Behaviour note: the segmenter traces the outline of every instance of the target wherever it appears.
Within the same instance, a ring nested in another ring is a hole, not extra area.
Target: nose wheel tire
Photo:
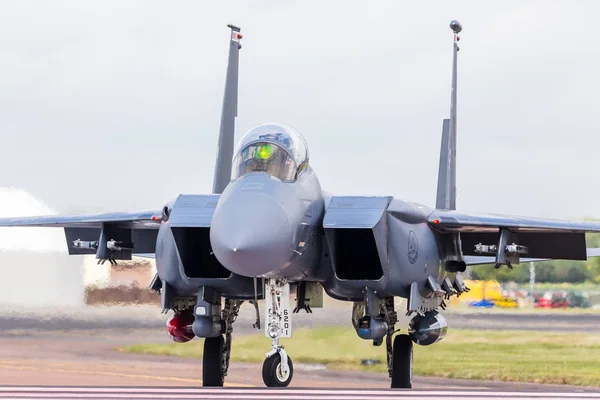
[[[268,387],[287,387],[292,380],[293,372],[293,364],[291,359],[288,354],[288,369],[287,373],[283,373],[281,369],[281,357],[279,353],[276,353],[265,359],[263,364],[262,375],[264,383]]]
[[[395,336],[393,346],[393,354],[391,384],[391,388],[412,388],[413,347],[413,343],[409,336],[404,334]]]
[[[205,338],[204,343],[202,376],[202,381],[203,387],[222,387],[224,383],[223,365],[224,343],[223,335],[212,338]]]

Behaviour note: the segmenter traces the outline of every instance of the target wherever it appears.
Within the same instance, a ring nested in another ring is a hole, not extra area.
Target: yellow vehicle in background
[[[465,292],[458,298],[454,297],[450,303],[459,303],[477,301],[485,299],[494,301],[494,300],[502,298],[502,288],[498,281],[492,280],[488,281],[474,280],[465,280],[465,285],[469,288],[469,292]]]
[[[518,308],[519,306],[518,302],[515,300],[508,297],[501,297],[503,298],[493,300],[495,304],[496,307],[507,308]]]
[[[486,300],[494,303],[494,307],[507,308],[518,308],[519,304],[517,301],[502,294],[502,288],[499,282],[494,280],[487,281],[475,280],[465,280],[465,284],[470,290],[464,293],[459,297],[452,300],[451,303],[457,304],[464,303],[468,304],[479,301]]]

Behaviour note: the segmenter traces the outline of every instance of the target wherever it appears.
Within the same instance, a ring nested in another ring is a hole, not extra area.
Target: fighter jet
[[[443,120],[436,205],[430,207],[389,196],[336,196],[323,192],[316,171],[311,168],[307,142],[294,127],[277,123],[265,123],[249,130],[234,149],[234,130],[237,113],[239,56],[242,36],[240,28],[230,25],[229,54],[212,194],[182,194],[160,208],[148,212],[6,218],[0,220],[0,226],[64,227],[70,255],[94,254],[100,263],[131,259],[133,255],[154,257],[158,271],[149,288],[160,294],[162,311],[171,314],[166,323],[167,332],[175,342],[186,342],[197,337],[204,339],[203,386],[222,386],[228,371],[232,340],[233,324],[244,300],[254,304],[257,327],[272,341],[261,371],[267,387],[288,387],[294,372],[292,358],[279,343],[279,338],[291,336],[293,313],[323,306],[323,295],[353,303],[351,321],[359,337],[381,346],[385,340],[388,370],[392,388],[412,388],[413,344],[425,346],[441,342],[449,329],[442,314],[447,300],[468,290],[461,276],[468,265],[486,264],[511,267],[520,262],[547,259],[586,260],[588,256],[600,255],[599,249],[586,249],[585,232],[600,232],[600,223],[554,220],[456,211],[457,63],[460,23],[452,20],[453,54],[450,118]],[[410,317],[410,324],[397,330],[398,318],[394,298],[406,298],[406,309],[401,311]],[[264,325],[262,329],[258,301],[265,300]],[[292,310],[290,298],[295,292],[295,304]]]

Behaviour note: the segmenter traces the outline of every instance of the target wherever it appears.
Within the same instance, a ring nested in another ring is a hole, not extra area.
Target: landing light
[[[276,338],[282,334],[281,329],[275,324],[271,324],[268,328],[267,333],[268,331],[268,336],[272,339]]]

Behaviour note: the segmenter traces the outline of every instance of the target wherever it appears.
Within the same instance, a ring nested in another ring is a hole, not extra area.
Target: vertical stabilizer
[[[451,96],[450,119],[444,119],[443,123],[441,147],[437,192],[436,205],[437,209],[456,210],[456,147],[457,103],[457,54],[459,49],[458,44],[459,38],[458,33],[463,29],[458,21],[454,20],[449,24],[454,33],[453,46],[453,60],[452,77]]]
[[[227,25],[231,30],[229,54],[221,118],[217,152],[213,183],[213,193],[218,194],[222,193],[231,180],[231,171],[234,145],[235,119],[237,116],[238,90],[239,51],[241,48],[240,40],[242,37],[239,26]]]

